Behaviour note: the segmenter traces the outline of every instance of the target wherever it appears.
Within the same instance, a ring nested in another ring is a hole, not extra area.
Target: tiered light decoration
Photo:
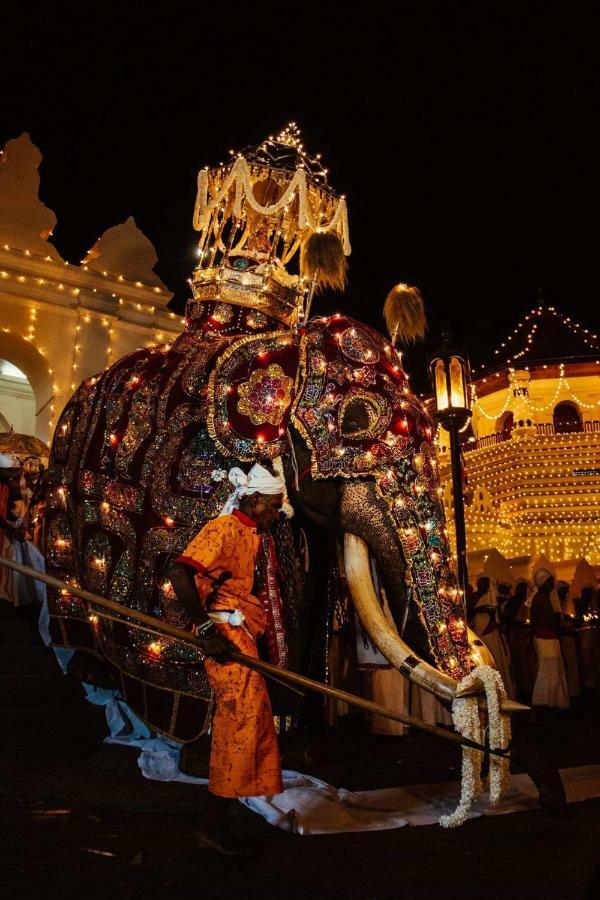
[[[230,304],[253,308],[258,326],[261,312],[292,325],[308,318],[313,293],[321,286],[341,288],[345,281],[345,256],[350,252],[346,199],[334,193],[327,184],[327,171],[320,162],[320,155],[311,158],[304,151],[297,126],[292,123],[277,136],[237,154],[231,151],[231,160],[213,170],[205,169],[199,173],[194,226],[200,233],[198,248],[199,261],[190,284],[195,300],[222,300]],[[300,274],[293,274],[292,269],[298,255],[300,260]]]
[[[539,306],[531,311],[495,353],[504,368],[481,377],[471,386],[475,434],[463,447],[469,485],[466,518],[470,552],[496,547],[509,558],[535,556],[544,553],[557,563],[582,557],[597,565],[600,561],[600,540],[597,527],[600,504],[600,365],[598,336],[553,307]],[[563,433],[552,415],[559,404],[578,408],[579,422]],[[564,326],[564,342],[571,345],[562,359],[550,358],[548,351],[560,348],[561,331],[556,332],[553,322]],[[441,478],[450,481],[449,464],[442,462]],[[552,328],[552,342],[543,344],[547,328]],[[507,413],[513,413],[510,426],[503,425]],[[449,506],[452,499],[447,486],[444,499]],[[519,424],[525,418],[525,429]]]

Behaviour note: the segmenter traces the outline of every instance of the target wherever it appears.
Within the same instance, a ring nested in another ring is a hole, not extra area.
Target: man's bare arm
[[[182,563],[174,562],[168,568],[166,573],[172,585],[178,600],[184,607],[190,616],[195,625],[199,626],[205,624],[209,618],[199,601],[193,570],[188,566]]]
[[[226,662],[230,659],[230,652],[235,648],[218,630],[199,601],[193,569],[185,564],[175,562],[169,566],[166,572],[177,598],[189,614],[195,625],[201,630],[197,634],[204,653],[209,657],[221,663]]]

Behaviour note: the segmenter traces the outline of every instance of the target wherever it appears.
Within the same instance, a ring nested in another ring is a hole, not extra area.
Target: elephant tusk
[[[453,701],[457,684],[452,678],[436,669],[428,663],[418,658],[414,654],[385,616],[375,592],[370,574],[369,551],[365,542],[357,536],[346,532],[344,536],[344,558],[347,580],[351,596],[358,616],[363,626],[379,650],[396,668],[413,682],[444,701]]]
[[[457,682],[415,655],[385,616],[375,592],[370,572],[369,550],[367,544],[358,536],[345,532],[344,537],[344,557],[347,581],[352,599],[360,621],[375,645],[389,662],[411,681],[433,694],[440,700],[445,701],[476,695],[480,696],[480,703],[485,706],[483,685],[478,679],[466,690],[460,688]],[[469,630],[469,641],[479,655],[477,662],[494,665],[493,658],[487,648],[473,632]],[[525,711],[529,708],[515,701],[504,699],[501,705],[502,710],[509,713]]]

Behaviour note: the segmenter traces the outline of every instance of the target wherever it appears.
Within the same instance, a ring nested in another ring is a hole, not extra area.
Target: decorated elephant
[[[208,519],[218,515],[231,491],[228,474],[262,459],[283,467],[294,516],[282,519],[272,537],[264,535],[255,591],[270,613],[271,637],[266,653],[280,665],[307,667],[302,651],[303,616],[318,603],[329,605],[317,619],[326,634],[334,595],[346,584],[362,625],[379,651],[408,678],[447,701],[484,649],[470,643],[463,600],[454,576],[439,487],[432,421],[422,402],[412,393],[395,343],[414,338],[424,329],[419,295],[400,286],[385,307],[392,340],[343,314],[309,318],[312,301],[322,287],[343,287],[349,245],[346,203],[329,188],[322,164],[305,153],[293,125],[276,137],[233,157],[229,164],[201,172],[194,222],[200,234],[198,265],[193,275],[184,331],[173,343],[136,351],[82,384],[62,412],[52,447],[46,529],[47,568],[60,578],[181,627],[190,626],[164,571]],[[92,612],[67,589],[50,595],[51,631],[54,644],[89,651],[102,659],[132,710],[158,732],[188,743],[205,731],[212,703],[199,651]],[[383,591],[395,624],[382,611]]]

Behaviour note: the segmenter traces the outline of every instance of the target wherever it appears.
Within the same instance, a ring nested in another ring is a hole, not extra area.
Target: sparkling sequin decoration
[[[164,556],[163,562],[171,555],[180,554],[199,529],[195,526],[183,528],[170,528],[158,527],[149,529],[144,538],[140,556],[140,562],[137,583],[137,588],[139,608],[149,611],[155,615],[161,616],[160,608],[153,610],[151,606],[151,600],[155,593],[157,577],[164,580],[159,574],[159,568],[157,559],[160,555]]]
[[[268,317],[259,311],[250,311],[245,318],[245,322],[248,327],[253,330],[263,330],[267,328],[268,324]]]
[[[127,427],[117,449],[115,460],[115,467],[120,478],[129,479],[129,468],[135,455],[140,449],[152,430],[161,378],[157,377],[148,382],[143,382],[133,395],[128,413]]]
[[[432,655],[440,669],[456,679],[461,679],[472,667],[465,625],[466,617],[463,601],[459,593],[455,577],[450,567],[451,551],[445,532],[444,513],[436,491],[418,490],[420,479],[418,469],[406,458],[394,468],[394,472],[379,473],[376,482],[378,492],[386,499],[398,536],[406,562],[410,569],[420,616],[428,636]]]
[[[208,517],[205,505],[198,501],[198,497],[181,495],[173,490],[172,483],[175,468],[181,454],[180,450],[186,427],[192,426],[196,429],[203,427],[195,418],[195,409],[191,406],[181,405],[169,421],[169,433],[174,432],[165,443],[162,452],[155,465],[151,485],[152,504],[155,511],[162,516],[167,516],[179,523],[192,525],[199,528]],[[205,498],[210,501],[208,510],[214,510],[217,504],[220,504],[214,514],[222,507],[229,493],[226,485],[222,485]]]
[[[376,385],[377,375],[373,368],[369,366],[364,366],[364,367],[353,370],[353,380],[357,383],[365,387]]]
[[[285,452],[287,443],[283,438],[268,441],[258,440],[258,434],[254,437],[245,437],[237,433],[231,425],[229,418],[228,406],[229,390],[233,373],[245,366],[251,367],[264,354],[279,350],[293,341],[288,334],[277,332],[258,337],[248,336],[237,341],[222,354],[209,380],[207,425],[209,433],[219,449],[226,456],[245,461],[251,461],[261,454],[273,458]]]
[[[105,377],[100,376],[95,384],[84,382],[77,391],[73,399],[76,404],[76,413],[74,417],[75,425],[72,434],[65,471],[65,481],[70,484],[73,480],[77,469],[82,465],[85,453],[93,434],[94,425],[101,410],[101,398],[105,390],[107,381]]]
[[[108,574],[112,561],[111,545],[108,536],[102,532],[95,532],[87,539],[84,549],[84,566],[86,574],[86,580],[89,590],[102,596],[106,596]]]
[[[215,494],[219,494],[218,503],[225,492],[220,489],[229,490],[229,483],[220,483],[212,481],[212,473],[216,470],[223,469],[230,464],[215,446],[206,428],[203,424],[191,437],[182,451],[178,469],[177,480],[182,490],[192,492],[200,496],[205,503]],[[209,509],[206,517],[211,518]]]
[[[221,339],[217,342],[213,341],[207,341],[200,345],[194,348],[195,352],[191,362],[188,366],[182,379],[182,386],[185,391],[191,398],[198,399],[202,396],[203,392],[206,387],[208,379],[208,364],[211,359],[219,349],[224,346],[226,342]]]
[[[212,313],[212,318],[220,324],[226,324],[232,320],[234,313],[233,307],[229,304],[225,303],[217,303]]]
[[[238,411],[243,415],[249,417],[253,424],[260,425],[267,422],[273,425],[278,425],[282,422],[286,412],[290,405],[292,397],[293,379],[286,374],[279,364],[270,364],[266,370],[255,371],[247,382],[241,384],[238,389],[240,399],[238,403]]]
[[[342,332],[339,342],[340,348],[345,356],[355,362],[371,365],[377,363],[380,358],[380,353],[378,347],[370,336],[360,328],[355,326],[351,326]]]
[[[66,514],[58,514],[52,521],[48,529],[46,536],[46,553],[49,564],[58,568],[69,568],[73,566],[73,553],[72,538],[69,520]]]
[[[56,429],[53,447],[54,454],[56,459],[62,461],[66,460],[72,428],[73,421],[76,409],[74,405],[69,405],[64,411],[60,418]]]
[[[383,396],[373,393],[369,393],[359,390],[352,390],[344,396],[338,410],[338,425],[340,432],[351,439],[374,438],[379,437],[388,427],[391,421],[392,411],[390,405]],[[353,419],[354,411],[361,411],[368,421],[367,427],[360,427]]]

